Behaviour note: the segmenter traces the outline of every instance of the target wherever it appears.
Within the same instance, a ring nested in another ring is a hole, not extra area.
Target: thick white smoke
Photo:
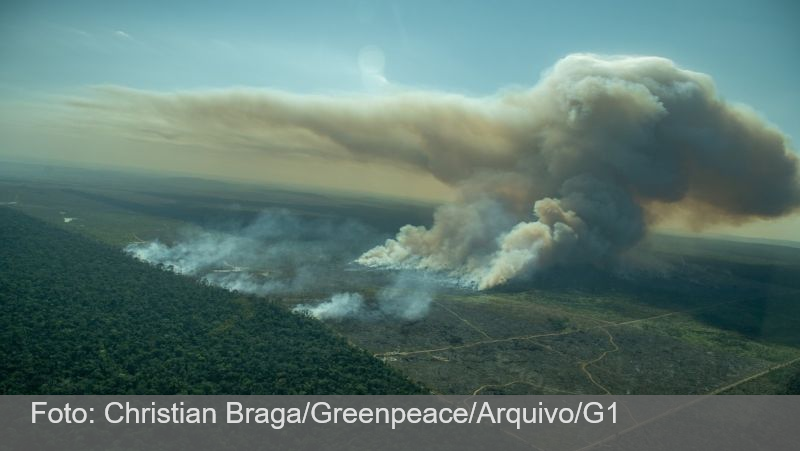
[[[466,284],[485,290],[520,275],[555,265],[581,263],[604,264],[637,243],[658,218],[678,209],[696,225],[720,221],[737,222],[780,216],[794,211],[800,203],[798,160],[784,135],[746,107],[730,104],[719,97],[710,76],[680,68],[668,59],[653,57],[604,57],[576,53],[561,60],[531,89],[506,90],[486,99],[439,93],[400,91],[377,97],[305,96],[272,91],[221,91],[208,93],[160,94],[117,88],[105,88],[98,96],[72,103],[100,123],[183,145],[249,152],[258,151],[361,161],[389,162],[429,173],[458,190],[458,200],[437,210],[431,228],[407,225],[393,238],[356,259],[365,266],[432,270],[451,275]]]
[[[322,291],[341,285],[340,269],[363,249],[363,241],[375,235],[370,229],[357,222],[303,218],[281,211],[263,213],[250,223],[243,226],[226,227],[220,230],[202,229],[187,229],[172,245],[157,241],[132,243],[125,248],[125,252],[140,260],[156,265],[161,265],[174,272],[197,277],[207,283],[233,291],[263,295],[277,293],[290,293]]]
[[[357,222],[302,218],[283,211],[263,213],[247,225],[220,230],[194,229],[185,230],[180,238],[170,245],[157,241],[131,243],[124,251],[138,259],[184,275],[194,276],[206,283],[232,291],[259,295],[282,294],[307,295],[343,289],[350,285],[354,288],[378,283],[387,285],[378,291],[373,302],[367,303],[361,294],[354,292],[337,292],[324,301],[313,304],[298,304],[294,311],[308,314],[320,320],[339,320],[347,318],[363,320],[377,320],[383,318],[415,320],[426,316],[433,298],[436,283],[428,277],[411,271],[375,274],[368,271],[348,271],[348,266],[357,255],[365,249],[364,242],[374,242],[373,232]]]
[[[305,304],[300,304],[294,307],[293,311],[297,313],[304,313],[321,320],[334,320],[352,317],[359,317],[363,314],[365,307],[364,299],[361,294],[345,292],[332,295],[329,300],[320,303],[315,305]]]

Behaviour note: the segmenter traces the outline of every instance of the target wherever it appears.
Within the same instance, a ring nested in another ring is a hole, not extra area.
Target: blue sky
[[[307,2],[126,2],[4,2],[0,9],[0,93],[4,98],[67,91],[94,84],[116,84],[151,90],[190,89],[238,85],[276,88],[301,92],[357,91],[364,89],[358,63],[359,51],[368,46],[378,47],[385,57],[385,77],[397,84],[479,95],[490,94],[507,85],[530,85],[560,57],[573,52],[644,54],[668,57],[686,68],[712,74],[724,98],[749,104],[794,138],[800,135],[797,106],[800,102],[800,92],[795,85],[800,64],[800,3],[788,0],[635,2],[629,1],[476,2],[460,1],[351,1]]]

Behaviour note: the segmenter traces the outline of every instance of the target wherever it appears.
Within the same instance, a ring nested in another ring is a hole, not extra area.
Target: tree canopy
[[[315,320],[292,313],[268,299],[232,293],[148,265],[128,257],[119,250],[30,217],[9,208],[0,208],[0,389],[1,394],[398,394],[425,393],[425,389],[346,341]]]

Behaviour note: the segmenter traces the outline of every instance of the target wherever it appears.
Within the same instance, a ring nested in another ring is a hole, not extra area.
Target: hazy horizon
[[[800,98],[794,84],[800,40],[794,25],[800,10],[793,2],[678,2],[666,10],[620,2],[584,3],[510,2],[493,7],[483,4],[370,1],[321,2],[303,5],[246,3],[219,5],[182,5],[171,10],[154,1],[114,7],[91,1],[65,5],[54,2],[30,2],[2,6],[0,55],[5,63],[0,71],[1,158],[30,158],[69,164],[194,175],[205,178],[365,193],[430,202],[450,202],[459,196],[459,176],[443,172],[435,154],[401,154],[416,137],[371,124],[364,128],[375,136],[331,137],[331,126],[352,133],[364,104],[378,105],[368,115],[413,103],[418,112],[451,107],[470,121],[494,115],[501,100],[539,87],[562,58],[571,54],[650,55],[672,60],[680,70],[701,72],[712,78],[720,99],[736,108],[745,104],[765,125],[780,130],[790,152],[798,153],[792,138],[800,136],[796,106]],[[797,241],[800,219],[796,213],[702,223],[706,232]],[[264,107],[280,106],[287,121],[310,119],[302,109],[330,108],[330,118],[354,115],[345,122],[320,124],[324,117],[311,117],[309,123],[286,127],[263,115]],[[437,145],[463,148],[467,142],[502,149],[510,137],[488,138],[489,132],[461,138],[431,136],[426,130],[418,136]],[[470,123],[493,132],[509,123],[492,119],[485,124]],[[688,230],[676,220],[666,218],[657,226]],[[459,157],[441,163],[451,168],[462,164]],[[432,120],[446,120],[447,113],[433,112]],[[243,114],[254,117],[253,123],[242,123]],[[446,130],[450,125],[444,122],[430,125]],[[402,113],[385,121],[407,120]]]

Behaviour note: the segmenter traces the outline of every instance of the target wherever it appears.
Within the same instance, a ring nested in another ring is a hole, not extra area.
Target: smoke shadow
[[[621,273],[612,266],[603,268],[589,265],[550,269],[528,277],[511,281],[505,285],[491,289],[490,293],[522,293],[534,290],[569,297],[572,292],[577,296],[594,296],[598,298],[625,299],[640,305],[652,307],[668,312],[681,312],[709,326],[738,333],[753,340],[800,347],[800,256],[797,264],[774,263],[755,261],[755,254],[770,251],[752,243],[751,262],[724,260],[710,256],[681,256],[662,254],[657,256],[672,264],[672,270],[666,273],[656,274],[643,272],[638,274]],[[630,303],[622,302],[606,306],[622,314],[629,314],[626,307]],[[736,247],[741,243],[734,243],[730,247]]]

